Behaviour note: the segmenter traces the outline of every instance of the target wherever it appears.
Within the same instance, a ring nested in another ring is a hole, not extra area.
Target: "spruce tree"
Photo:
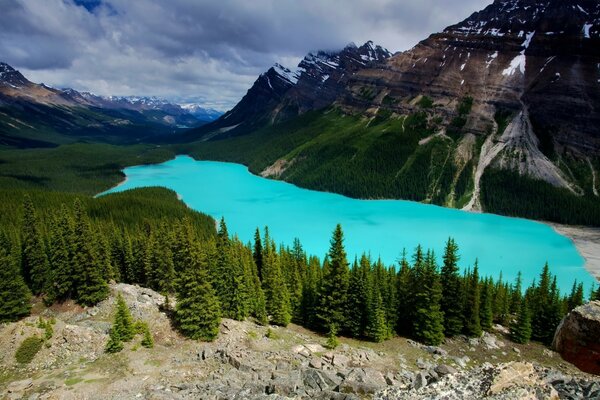
[[[478,268],[478,263],[476,259],[473,271],[466,276],[465,281],[465,301],[463,311],[464,309],[464,333],[468,336],[472,336],[477,337],[481,336],[482,332],[480,321],[480,290]]]
[[[117,310],[115,316],[113,325],[113,329],[118,336],[120,340],[124,342],[128,342],[132,340],[135,335],[134,322],[128,307],[124,299],[120,293],[119,293],[117,297]]]
[[[397,325],[396,330],[398,334],[407,336],[412,334],[413,308],[414,310],[413,303],[414,299],[412,291],[414,287],[412,286],[413,276],[412,271],[406,257],[406,251],[403,249],[402,257],[400,261],[400,268],[396,278],[397,315]]]
[[[514,314],[519,311],[522,300],[522,275],[520,271],[519,271],[516,279],[511,291],[510,313]]]
[[[418,260],[419,256],[414,257],[417,261],[414,266],[415,281],[414,318],[413,322],[414,336],[419,340],[426,344],[433,345],[437,345],[441,343],[444,337],[443,332],[443,314],[440,309],[440,303],[442,292],[441,284],[439,278],[435,261],[435,254],[429,250],[423,262]]]
[[[483,283],[481,289],[480,312],[480,320],[481,328],[486,331],[491,331],[493,322],[492,294],[492,288],[490,280],[486,279]]]
[[[29,314],[31,307],[30,301],[31,297],[31,293],[25,283],[18,266],[14,259],[10,253],[10,243],[4,234],[0,232],[0,323],[12,321],[15,321]]]
[[[177,301],[175,313],[175,319],[179,330],[187,337],[198,340],[211,341],[218,336],[220,321],[220,305],[213,287],[210,282],[206,254],[202,252],[196,242],[187,237],[187,242],[182,245],[180,254],[182,269],[179,274],[176,285]]]
[[[146,348],[153,348],[154,346],[154,342],[153,337],[151,333],[147,324],[144,324],[143,333],[143,338],[141,342],[141,345]]]
[[[214,276],[213,284],[222,308],[222,316],[238,320],[243,320],[247,315],[246,289],[244,279],[244,272],[239,260],[235,256],[225,221],[222,217],[220,222],[216,245],[216,273]]]
[[[315,328],[316,324],[315,318],[317,305],[318,305],[318,289],[320,286],[320,276],[321,268],[320,263],[317,257],[311,256],[309,260],[306,273],[303,280],[303,287],[301,305],[301,321],[304,326],[311,328]]]
[[[263,249],[260,234],[259,228],[256,228],[254,239],[253,257],[257,268],[258,279],[262,281],[263,257]]]
[[[291,308],[288,289],[285,283],[274,243],[269,238],[267,229],[265,232],[263,259],[263,290],[265,295],[267,312],[270,317],[270,322],[275,325],[286,326],[291,322]]]
[[[48,290],[48,302],[61,301],[71,298],[75,285],[75,280],[73,268],[73,254],[71,248],[73,241],[72,223],[70,215],[66,207],[62,204],[60,214],[55,217],[51,225],[49,250],[50,254],[51,276],[51,281]]]
[[[444,252],[443,263],[441,270],[442,297],[441,304],[441,309],[444,314],[444,330],[445,336],[451,337],[461,333],[463,328],[463,317],[462,302],[463,296],[461,279],[459,273],[459,268],[457,264],[460,258],[458,254],[458,247],[453,238],[448,238]]]
[[[575,280],[571,292],[567,300],[567,309],[564,311],[568,312],[579,306],[583,304],[584,298],[583,288],[583,284],[581,283],[578,284]]]
[[[388,338],[389,332],[385,316],[385,311],[381,294],[375,287],[372,296],[369,302],[367,321],[367,325],[365,329],[365,336],[370,340],[377,342],[381,342]]]
[[[370,295],[371,289],[369,285],[370,262],[365,254],[363,254],[359,265],[355,260],[350,275],[348,295],[348,307],[347,305],[348,315],[349,333],[354,337],[358,338],[365,335],[368,322]]]
[[[343,233],[341,225],[339,223],[334,230],[328,255],[329,264],[327,273],[324,274],[320,292],[320,300],[318,312],[318,316],[321,328],[328,331],[332,325],[343,331],[347,326],[346,311],[349,276],[348,264],[343,243]]]
[[[174,291],[175,271],[172,252],[169,237],[166,232],[166,228],[163,226],[159,232],[152,232],[148,239],[148,244],[146,247],[146,274],[148,277],[150,287],[155,290],[161,293],[171,293]]]
[[[105,350],[107,353],[117,353],[123,350],[124,347],[119,335],[113,327],[110,331],[109,334],[109,340],[106,345]]]
[[[23,205],[23,214],[21,240],[22,249],[21,252],[21,267],[23,274],[33,293],[37,295],[42,293],[46,287],[49,276],[49,263],[43,238],[40,229],[35,209],[30,197],[26,195]]]
[[[103,279],[94,245],[95,239],[90,228],[88,218],[80,201],[76,199],[75,206],[75,221],[73,251],[74,257],[73,261],[74,267],[74,272],[78,275],[76,291],[78,303],[85,306],[92,306],[107,298],[109,292],[107,283]]]
[[[528,343],[531,337],[532,332],[531,321],[531,317],[529,308],[526,297],[522,302],[518,312],[516,321],[511,325],[510,336],[511,334],[511,340],[517,343],[524,344]]]

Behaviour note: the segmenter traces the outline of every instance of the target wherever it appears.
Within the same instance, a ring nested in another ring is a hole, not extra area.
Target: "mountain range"
[[[408,51],[392,54],[369,41],[360,47],[350,45],[340,51],[309,53],[294,70],[276,65],[260,76],[241,101],[230,111],[212,123],[184,133],[182,141],[198,141],[195,155],[247,163],[253,172],[316,189],[332,191],[363,198],[402,198],[454,207],[553,220],[600,223],[598,170],[600,166],[600,4],[596,0],[499,0],[462,21],[428,37]]]
[[[135,97],[100,96],[71,89],[58,89],[31,82],[19,72],[6,63],[0,63],[0,144],[15,147],[42,147],[84,139],[114,142],[133,142],[171,133],[182,128],[196,127],[218,118],[222,114],[214,110],[205,109],[195,104],[178,105],[155,97]]]

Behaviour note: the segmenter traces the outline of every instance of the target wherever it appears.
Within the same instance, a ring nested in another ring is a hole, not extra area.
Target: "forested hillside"
[[[533,339],[549,344],[562,315],[584,301],[584,287],[576,281],[570,294],[561,294],[546,264],[539,279],[525,290],[520,279],[512,283],[504,282],[501,277],[480,277],[477,262],[461,276],[459,266],[460,258],[458,245],[450,238],[446,244],[442,265],[438,266],[433,252],[418,246],[410,257],[405,254],[398,265],[388,266],[363,254],[360,260],[347,261],[341,225],[334,229],[327,257],[323,260],[305,253],[299,239],[290,247],[276,244],[266,227],[262,235],[257,228],[253,244],[244,244],[228,233],[225,221],[221,220],[217,232],[212,219],[189,210],[170,192],[162,189],[143,189],[83,201],[71,195],[55,195],[41,192],[26,195],[15,218],[5,218],[0,235],[0,261],[2,265],[0,321],[15,320],[29,314],[31,295],[40,296],[47,305],[72,299],[83,306],[94,305],[108,296],[108,281],[134,283],[151,288],[176,300],[171,316],[181,333],[195,339],[212,340],[217,336],[220,317],[242,320],[250,317],[259,323],[286,326],[292,321],[327,334],[329,346],[336,347],[337,334],[380,342],[397,334],[409,336],[428,344],[439,344],[445,336],[461,335],[478,336],[497,322],[512,326],[513,340],[523,343]]]

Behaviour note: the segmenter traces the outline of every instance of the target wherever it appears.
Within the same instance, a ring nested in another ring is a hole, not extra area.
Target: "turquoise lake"
[[[131,167],[124,170],[128,180],[105,193],[117,192],[139,187],[160,186],[169,188],[177,192],[189,207],[217,218],[225,217],[230,233],[235,233],[244,241],[251,241],[256,227],[268,226],[272,237],[279,243],[290,245],[297,236],[307,252],[323,257],[328,250],[331,234],[336,224],[341,222],[345,235],[345,243],[350,261],[363,252],[369,252],[372,258],[380,257],[387,264],[396,263],[405,247],[410,257],[417,244],[434,249],[440,261],[447,237],[453,237],[459,245],[461,257],[460,265],[464,269],[471,267],[478,257],[481,274],[497,277],[502,270],[504,279],[513,282],[518,272],[522,272],[525,286],[537,277],[546,261],[550,264],[551,271],[558,276],[558,283],[563,292],[569,291],[575,279],[584,283],[587,292],[595,280],[584,268],[584,260],[577,251],[571,240],[558,234],[548,225],[528,220],[468,212],[401,200],[357,200],[335,194],[302,189],[284,182],[262,178],[251,174],[244,165],[207,161],[197,161],[187,156],[180,156],[161,164]]]

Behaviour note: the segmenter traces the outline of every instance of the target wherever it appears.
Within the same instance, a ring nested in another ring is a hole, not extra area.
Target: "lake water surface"
[[[574,280],[585,283],[586,292],[595,280],[584,268],[584,261],[569,238],[560,235],[547,225],[529,220],[466,212],[401,200],[357,200],[335,194],[302,189],[288,183],[262,178],[251,174],[244,165],[207,161],[197,161],[187,156],[179,156],[173,160],[160,164],[131,167],[124,170],[127,181],[103,194],[141,187],[154,186],[167,187],[177,192],[188,206],[218,219],[224,216],[230,233],[235,233],[244,241],[251,241],[256,227],[268,226],[272,237],[277,241],[290,245],[297,236],[307,252],[323,257],[328,250],[331,234],[336,224],[341,222],[345,235],[345,244],[350,260],[364,252],[370,252],[372,258],[380,257],[387,264],[396,263],[404,247],[410,256],[417,244],[434,249],[440,260],[446,240],[451,236],[459,244],[462,268],[471,267],[478,257],[481,274],[497,277],[502,270],[504,279],[512,282],[521,270],[525,286],[538,276],[545,262],[549,262],[552,272],[558,276],[558,283],[563,292],[569,291]]]

